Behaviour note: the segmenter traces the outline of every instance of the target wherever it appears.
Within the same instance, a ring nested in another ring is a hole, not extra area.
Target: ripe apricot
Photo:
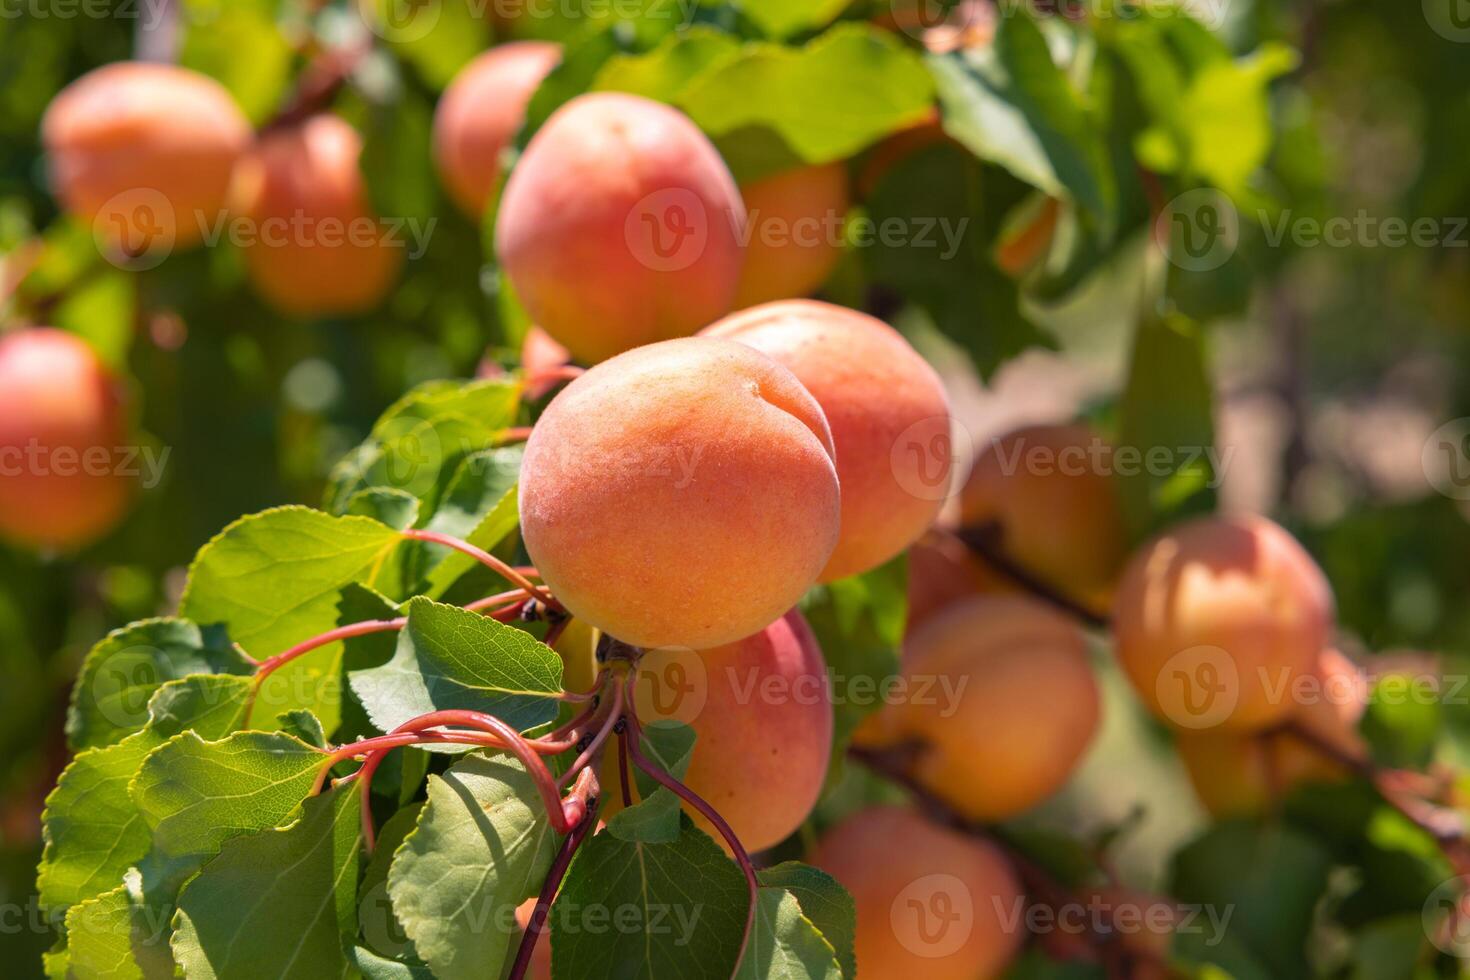
[[[737,186],[715,148],[687,117],[670,107],[640,97],[616,93],[592,93],[569,101],[536,133],[507,181],[497,220],[496,249],[507,275],[533,320],[585,362],[594,363],[642,344],[689,335],[729,311],[735,297],[743,256],[741,237],[746,214]]]
[[[1025,940],[1024,892],[1007,859],[994,844],[930,822],[907,807],[885,806],[858,811],[824,835],[812,856],[812,863],[832,875],[848,889],[856,903],[856,958],[863,976],[933,980],[991,980],[1004,973]]]
[[[0,536],[25,547],[70,550],[86,545],[109,531],[125,513],[134,487],[124,468],[131,464],[120,456],[129,442],[126,397],[122,384],[103,366],[91,348],[74,335],[51,328],[29,328],[0,336]]]
[[[644,647],[675,646],[710,649],[754,634],[788,611],[816,579],[836,544],[839,527],[839,491],[830,431],[818,403],[785,367],[741,344],[707,338],[682,338],[629,351],[590,370],[556,395],[536,425],[526,447],[520,492],[521,520],[527,550],[547,584],[571,612],[627,643]]]
[[[1261,517],[1214,517],[1192,521],[1158,536],[1134,555],[1122,577],[1115,604],[1114,623],[1118,659],[1146,705],[1161,718],[1181,728],[1244,732],[1266,728],[1290,714],[1292,683],[1310,671],[1318,654],[1326,646],[1333,619],[1333,599],[1326,578],[1304,549],[1283,528]]]
[[[1347,770],[1317,747],[1288,731],[1241,734],[1217,731],[1178,731],[1176,746],[1199,800],[1212,815],[1220,818],[1256,814],[1303,784],[1338,781],[1347,776]],[[1355,665],[1335,649],[1320,653],[1309,683],[1298,686],[1302,696],[1295,700],[1289,719],[1346,756],[1362,756],[1367,750],[1356,729],[1367,704],[1367,682]]]
[[[866,571],[901,553],[936,519],[950,485],[950,404],[939,376],[893,328],[861,312],[817,301],[788,300],[739,312],[707,328],[701,335],[738,341],[767,355],[789,368],[820,404],[831,427],[842,490],[842,529],[837,549],[821,576],[826,582]]]
[[[434,119],[434,152],[440,177],[456,206],[468,216],[477,220],[483,213],[501,177],[503,153],[523,124],[527,105],[545,76],[557,65],[561,56],[560,45],[530,41],[499,45],[469,63],[442,94]]]
[[[841,163],[798,168],[740,186],[748,217],[744,265],[735,302],[737,310],[772,301],[810,296],[826,282],[842,255],[842,225],[851,205],[846,167]]]
[[[746,849],[753,852],[776,846],[799,828],[819,799],[832,749],[833,721],[829,682],[821,649],[803,617],[795,609],[755,635],[711,650],[693,651],[670,649],[649,651],[640,663],[635,698],[638,716],[643,722],[673,720],[689,725],[697,736],[691,761],[683,781],[726,819]],[[616,753],[609,753],[602,777],[604,816],[622,809]],[[723,838],[695,809],[685,806],[692,819],[723,846]]]
[[[52,185],[66,210],[93,225],[98,234],[133,254],[159,249],[185,248],[198,244],[225,207],[233,168],[252,138],[249,124],[226,90],[211,78],[190,70],[158,63],[118,62],[94,69],[65,87],[49,105],[42,123],[42,139],[47,152]]]
[[[358,314],[374,309],[394,286],[408,243],[372,213],[359,163],[363,140],[345,120],[322,113],[295,125],[266,133],[240,167],[234,193],[237,210],[246,220],[252,233],[242,245],[250,280],[265,300],[286,314],[303,317]]]
[[[1071,621],[1037,601],[1020,595],[977,596],[949,606],[909,634],[904,643],[903,672],[909,697],[892,707],[887,739],[919,745],[912,771],[916,780],[968,818],[979,821],[1001,821],[1025,812],[1055,793],[1069,779],[1092,742],[1100,719],[1100,696],[1083,633]]]
[[[971,530],[994,526],[998,548],[1012,561],[1054,587],[1084,603],[1103,605],[1109,602],[1118,575],[1127,557],[1127,540],[1117,488],[1111,474],[1111,448],[1087,426],[1026,426],[993,441],[978,453],[960,496],[960,520]]]

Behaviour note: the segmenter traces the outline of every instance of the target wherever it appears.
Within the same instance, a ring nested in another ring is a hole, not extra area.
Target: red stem
[[[626,742],[627,750],[634,763],[649,776],[701,813],[719,832],[729,845],[734,856],[746,878],[749,892],[749,904],[741,946],[741,953],[732,976],[737,975],[752,933],[759,895],[759,884],[753,862],[731,827],[713,807],[682,783],[656,766],[642,754],[640,746],[641,728],[634,714],[627,715],[630,736]],[[628,683],[632,683],[633,675],[629,674]]]
[[[628,748],[627,743],[628,735],[626,725],[624,729],[618,733],[619,763],[619,773],[622,804],[625,809],[632,806],[632,795],[628,770],[629,764]]]
[[[573,778],[575,774],[585,769],[600,750],[612,732],[623,712],[625,700],[625,692],[623,684],[614,684],[612,701],[601,726],[592,740],[573,762],[559,782],[563,786]]]
[[[575,855],[596,825],[598,802],[594,799],[581,823],[563,842],[544,883],[522,937],[515,960],[508,980],[524,980],[537,944],[545,930],[549,911]]]
[[[586,369],[575,365],[567,364],[547,368],[531,373],[526,374],[522,379],[522,387],[528,389],[533,389],[544,384],[575,380],[586,373]]]
[[[454,536],[423,529],[410,529],[402,532],[403,537],[442,545],[458,551],[478,561],[521,588],[528,594],[554,609],[564,611],[560,604],[544,589],[536,585],[513,566],[478,547]]]

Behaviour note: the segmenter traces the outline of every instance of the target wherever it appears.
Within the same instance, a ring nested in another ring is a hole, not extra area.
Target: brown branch
[[[298,125],[313,116],[328,110],[355,70],[372,50],[371,40],[364,40],[354,45],[324,50],[308,65],[299,78],[295,91],[274,117],[261,126],[260,132],[264,134]]]
[[[1028,592],[1093,628],[1104,629],[1110,627],[1110,618],[1105,614],[1092,609],[1028,570],[1006,554],[1000,543],[999,527],[993,523],[976,527],[963,527],[957,533],[957,537],[977,556]]]

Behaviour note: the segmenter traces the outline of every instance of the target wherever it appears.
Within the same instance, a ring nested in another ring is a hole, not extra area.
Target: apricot
[[[506,183],[496,226],[496,250],[515,291],[534,320],[583,362],[594,363],[643,344],[689,335],[729,311],[735,298],[743,257],[742,239],[745,211],[733,177],[710,141],[678,110],[640,97],[616,93],[593,93],[571,100],[537,132]]]
[[[502,156],[524,122],[527,105],[546,75],[558,64],[562,53],[559,44],[526,41],[500,45],[482,54],[466,66],[442,94],[434,118],[434,153],[441,180],[456,206],[470,218],[480,218],[501,178]]]
[[[684,782],[727,821],[747,851],[765,850],[783,841],[800,827],[816,804],[824,782],[833,742],[833,717],[828,676],[820,647],[803,617],[795,609],[759,633],[735,643],[704,651],[657,650],[647,653],[640,664],[635,699],[638,717],[643,721],[674,720],[691,726],[697,737]],[[622,809],[616,753],[610,753],[603,771],[604,815]],[[685,806],[694,822],[723,845],[723,839],[698,811]]]
[[[1073,622],[1038,601],[1019,595],[978,596],[952,605],[913,631],[904,641],[903,664],[906,698],[893,706],[888,738],[919,746],[911,773],[921,784],[967,818],[978,821],[1003,821],[1029,810],[1059,790],[1075,771],[1096,734],[1100,717],[1100,696],[1083,633]]]
[[[265,133],[239,169],[233,197],[252,234],[242,244],[249,278],[262,297],[285,314],[302,317],[360,314],[377,307],[395,284],[408,243],[404,233],[379,220],[372,212],[359,164],[362,141],[356,130],[339,117],[322,113],[295,125]]]
[[[51,181],[66,211],[94,224],[97,233],[131,254],[197,245],[225,208],[233,169],[252,137],[249,124],[226,90],[212,79],[190,70],[159,63],[119,62],[96,68],[66,86],[49,105],[42,122],[42,138],[48,157]]]
[[[1218,818],[1258,814],[1302,785],[1339,781],[1350,775],[1346,769],[1316,746],[1287,731],[1243,734],[1217,731],[1179,731],[1176,736],[1177,748],[1198,798],[1207,811]],[[1334,649],[1320,653],[1309,683],[1300,685],[1289,719],[1347,756],[1363,756],[1367,749],[1356,728],[1367,706],[1367,681],[1353,663]]]
[[[812,863],[835,877],[852,894],[856,907],[855,953],[862,975],[880,978],[923,978],[927,980],[991,980],[1003,974],[1025,941],[1025,895],[1010,863],[994,844],[927,821],[908,807],[884,806],[858,811],[826,833],[812,855]]]
[[[1334,602],[1325,576],[1302,547],[1283,528],[1261,517],[1214,517],[1192,521],[1158,536],[1135,555],[1123,574],[1113,610],[1117,657],[1145,704],[1161,718],[1181,728],[1245,732],[1262,729],[1284,719],[1293,710],[1290,695],[1297,678],[1308,673],[1330,637]]]
[[[793,300],[759,306],[733,315],[705,329],[701,335],[734,340],[762,352],[789,368],[820,404],[831,427],[842,491],[842,528],[838,547],[821,576],[825,582],[867,571],[898,555],[922,534],[939,513],[950,485],[950,415],[948,399],[939,376],[893,328],[863,313],[818,301]]]
[[[843,222],[851,206],[846,168],[841,163],[794,169],[740,186],[748,217],[744,265],[734,304],[741,309],[772,301],[809,296],[826,282],[841,257],[843,245]]]
[[[29,328],[0,336],[0,537],[29,548],[68,550],[78,549],[107,533],[125,515],[134,487],[126,468],[136,464],[121,456],[131,442],[126,393],[120,381],[105,368],[90,347],[72,334],[50,328]]]
[[[552,965],[551,938],[548,930],[542,933],[532,954],[526,974],[526,980],[552,980]],[[531,898],[516,908],[515,917],[517,925],[523,933],[529,925],[536,906],[538,902],[538,898]],[[551,916],[547,918],[549,926]]]
[[[1086,425],[1024,427],[997,439],[979,451],[960,495],[960,523],[971,529],[995,528],[997,545],[1007,558],[1052,586],[1086,604],[1106,605],[1127,557],[1127,537],[1117,488],[1111,473],[1111,447]]]
[[[913,630],[952,604],[977,595],[1015,592],[1013,583],[976,556],[966,544],[953,534],[940,528],[932,528],[908,550],[908,575],[907,594],[908,606],[907,629]]]
[[[527,397],[533,400],[539,400],[552,390],[560,381],[556,379],[537,378],[537,376],[568,364],[571,359],[570,352],[539,327],[531,326],[523,340],[521,354],[521,366],[527,377],[533,381],[526,386]]]
[[[684,338],[635,349],[593,368],[558,393],[536,425],[525,449],[520,492],[521,520],[526,548],[548,586],[573,614],[634,646],[709,649],[752,635],[788,612],[820,573],[838,540],[840,496],[830,429],[818,403],[786,368],[744,345],[708,338]]]

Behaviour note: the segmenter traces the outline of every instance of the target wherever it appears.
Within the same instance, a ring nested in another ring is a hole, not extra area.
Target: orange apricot
[[[359,165],[362,139],[348,123],[335,115],[319,114],[297,124],[266,133],[239,168],[234,194],[238,209],[252,232],[242,245],[249,277],[257,291],[274,307],[290,315],[304,317],[361,314],[378,306],[395,284],[409,242],[373,214]]]
[[[1244,732],[1263,729],[1284,719],[1294,708],[1290,694],[1297,679],[1309,673],[1329,638],[1334,612],[1331,591],[1325,577],[1307,552],[1283,528],[1261,517],[1213,517],[1188,522],[1153,539],[1132,558],[1121,579],[1114,608],[1117,657],[1145,704],[1159,717],[1181,728]]]
[[[744,265],[735,302],[738,310],[771,301],[809,296],[826,282],[842,255],[844,219],[851,205],[846,167],[840,163],[794,169],[743,185],[741,190],[748,216]]]
[[[249,124],[224,87],[205,75],[171,65],[139,62],[119,62],[96,68],[65,87],[49,105],[41,126],[52,183],[66,211],[94,224],[98,235],[134,254],[159,249],[190,247],[200,243],[226,206],[232,171],[252,137]]]
[[[812,863],[835,877],[852,894],[856,907],[856,958],[863,976],[933,980],[994,980],[1012,963],[1025,939],[1024,892],[1008,860],[994,844],[927,821],[908,807],[884,806],[858,811],[823,835],[812,857]]]
[[[638,717],[645,722],[671,720],[690,725],[697,737],[684,783],[723,816],[748,851],[764,850],[780,843],[799,828],[816,804],[823,785],[832,748],[833,720],[829,682],[822,653],[805,619],[794,610],[753,636],[718,648],[696,652],[667,649],[647,652],[640,664],[635,696]],[[615,753],[609,753],[603,770],[604,816],[622,808]],[[698,811],[686,806],[693,821],[724,846],[724,840]]]
[[[1008,819],[1031,809],[1059,790],[1073,774],[1092,742],[1100,721],[1100,696],[1083,633],[1071,621],[1037,601],[1017,594],[969,598],[949,606],[909,634],[904,643],[903,676],[908,697],[884,712],[892,714],[885,737],[895,743],[912,742],[918,747],[911,774],[926,788],[969,819],[988,822]]]
[[[960,522],[969,529],[995,528],[999,550],[1022,568],[1082,603],[1106,605],[1127,556],[1127,539],[1118,492],[1110,471],[1111,447],[1086,425],[1024,427],[994,440],[978,453],[960,496]]]
[[[50,328],[33,328],[0,335],[0,537],[29,548],[74,550],[94,541],[115,526],[126,511],[135,486],[126,474],[127,461],[121,457],[130,441],[126,393],[120,381],[104,367],[91,348],[73,334]]]
[[[908,550],[907,625],[910,631],[954,603],[977,595],[1002,593],[1016,591],[1013,583],[972,553],[969,547],[952,533],[936,527],[929,530]]]
[[[831,427],[842,491],[842,525],[839,545],[821,576],[825,582],[864,572],[896,556],[916,540],[938,515],[950,485],[950,404],[939,376],[894,328],[864,313],[817,301],[789,300],[741,311],[707,328],[701,335],[737,341],[764,353],[790,369],[821,406]]]
[[[437,107],[434,122],[435,161],[443,183],[457,207],[470,218],[480,218],[501,178],[502,156],[523,124],[528,102],[547,74],[558,64],[562,53],[559,45],[529,41],[500,45],[482,54],[464,68],[444,92]]]
[[[537,132],[508,179],[497,218],[496,250],[513,287],[533,319],[583,362],[594,363],[643,344],[689,335],[731,309],[743,260],[742,238],[745,212],[735,181],[713,145],[688,118],[669,106],[621,93],[594,93],[571,100]]]
[[[576,615],[632,646],[710,649],[754,634],[788,611],[816,579],[837,544],[840,494],[830,431],[819,404],[783,366],[742,344],[707,338],[686,338],[635,349],[595,367],[563,389],[551,402],[527,442],[520,489],[521,521],[527,551],[553,593]]]

